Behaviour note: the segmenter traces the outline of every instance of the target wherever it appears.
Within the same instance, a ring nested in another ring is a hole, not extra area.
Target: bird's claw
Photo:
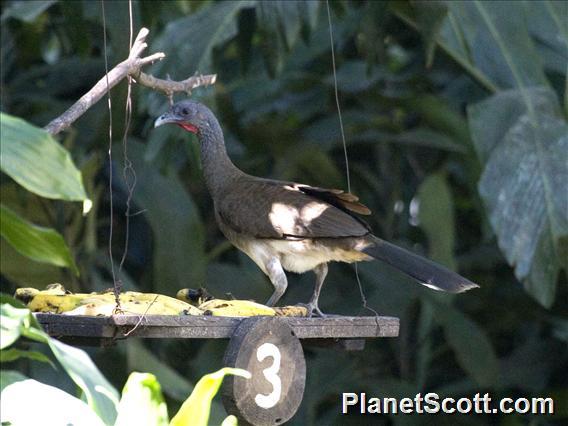
[[[310,303],[305,304],[303,303],[299,303],[295,306],[303,307],[307,309],[307,313],[306,317],[317,317],[326,318],[328,314],[324,314],[316,304]]]

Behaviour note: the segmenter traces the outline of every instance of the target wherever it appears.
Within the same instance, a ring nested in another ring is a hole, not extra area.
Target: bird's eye
[[[183,115],[187,115],[189,114],[189,110],[187,108],[183,108],[182,111]]]

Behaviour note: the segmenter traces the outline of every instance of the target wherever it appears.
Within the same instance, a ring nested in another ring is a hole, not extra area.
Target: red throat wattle
[[[186,123],[176,123],[177,125],[185,130],[195,134],[197,134],[198,130],[196,126]]]

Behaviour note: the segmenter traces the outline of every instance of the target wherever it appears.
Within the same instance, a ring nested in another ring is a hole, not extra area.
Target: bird
[[[275,306],[286,291],[288,283],[285,271],[300,273],[311,271],[315,272],[315,284],[313,294],[306,305],[308,316],[326,316],[319,307],[320,292],[328,272],[328,262],[341,262],[352,263],[376,259],[390,265],[425,286],[435,290],[453,293],[459,293],[478,287],[477,284],[434,262],[375,236],[370,227],[361,217],[372,213],[352,193],[291,182],[268,179],[250,175],[239,169],[228,156],[221,126],[214,114],[207,106],[194,100],[186,99],[174,104],[154,121],[154,128],[167,124],[174,124],[197,136],[200,146],[201,161],[205,184],[213,200],[215,219],[222,233],[236,247],[250,257],[269,279],[275,289],[265,305]]]

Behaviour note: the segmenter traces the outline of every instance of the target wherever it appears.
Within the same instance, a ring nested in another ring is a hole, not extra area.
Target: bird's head
[[[215,126],[217,122],[212,112],[204,105],[198,102],[191,100],[184,100],[175,104],[165,113],[156,119],[154,126],[155,127],[170,123],[175,124],[192,133],[199,134]]]

